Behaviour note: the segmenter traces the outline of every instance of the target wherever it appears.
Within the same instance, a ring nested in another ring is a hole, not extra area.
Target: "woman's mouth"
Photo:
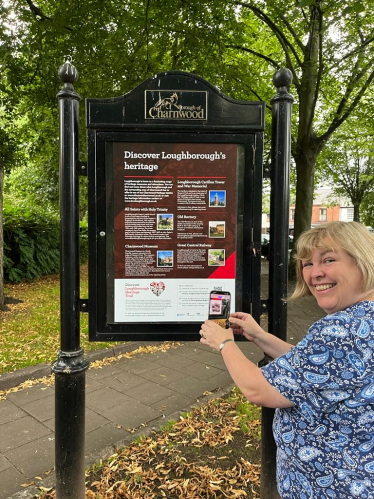
[[[323,284],[319,285],[315,285],[315,289],[318,291],[321,291],[329,289],[336,286],[336,284]]]

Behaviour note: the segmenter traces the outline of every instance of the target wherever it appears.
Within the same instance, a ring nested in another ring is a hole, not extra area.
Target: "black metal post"
[[[272,106],[272,139],[271,172],[270,223],[269,272],[268,327],[269,332],[285,341],[287,337],[287,304],[285,300],[287,296],[288,262],[289,232],[289,181],[291,138],[291,111],[294,100],[288,91],[292,81],[292,74],[290,70],[283,68],[276,72],[273,78],[273,82],[278,92],[271,102]],[[279,497],[276,486],[276,447],[272,433],[273,409],[263,408],[262,415],[262,452],[261,499],[275,499]]]
[[[68,62],[59,67],[59,76],[64,86],[57,96],[59,102],[60,124],[60,263],[60,296],[61,349],[58,354],[58,359],[53,366],[55,377],[55,445],[56,499],[85,499],[84,441],[85,435],[85,372],[89,364],[83,357],[83,351],[80,347],[80,320],[79,293],[80,289],[79,268],[79,189],[77,169],[79,158],[79,105],[80,97],[75,91],[73,85],[78,79],[78,71]]]

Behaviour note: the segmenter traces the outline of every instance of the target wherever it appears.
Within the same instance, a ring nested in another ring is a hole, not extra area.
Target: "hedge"
[[[59,271],[60,263],[59,248],[60,228],[58,216],[52,212],[44,212],[37,206],[13,206],[5,201],[3,216],[4,244],[4,276],[5,282],[17,283],[30,280]],[[80,249],[81,263],[87,262],[88,244],[87,224],[82,222],[80,229]]]

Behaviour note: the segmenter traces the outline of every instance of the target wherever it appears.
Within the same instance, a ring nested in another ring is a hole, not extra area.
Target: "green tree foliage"
[[[347,197],[351,202],[354,208],[354,221],[360,221],[360,212],[361,206],[366,197],[374,192],[374,155],[373,136],[362,126],[365,122],[358,119],[354,120],[352,119],[349,125],[342,126],[340,131],[333,137],[321,155],[322,168],[325,175],[325,180],[329,180],[335,195]]]
[[[319,155],[331,137],[361,104],[362,98],[372,91],[374,52],[374,17],[373,0],[346,2],[342,0],[250,0],[246,1],[226,0],[140,0],[136,2],[128,0],[71,0],[51,2],[47,0],[14,0],[0,7],[0,70],[3,76],[0,90],[1,108],[7,107],[7,116],[14,116],[19,124],[17,145],[23,162],[22,169],[14,175],[25,182],[12,182],[9,186],[19,185],[23,196],[28,185],[26,171],[35,186],[36,197],[48,195],[52,204],[56,199],[58,120],[56,94],[61,86],[57,76],[57,67],[69,58],[77,68],[81,76],[76,88],[82,97],[105,97],[123,94],[154,73],[176,69],[194,72],[209,80],[227,94],[238,99],[262,99],[268,103],[275,92],[271,79],[276,69],[286,65],[293,73],[293,86],[291,90],[297,101],[294,111],[292,151],[296,172],[296,195],[295,238],[310,225],[316,161]],[[81,130],[84,131],[84,106],[81,106],[82,116]],[[82,132],[81,148],[84,159],[84,136]]]
[[[247,30],[247,40],[244,46],[233,46],[237,51],[250,52],[276,68],[284,63],[293,73],[293,85],[297,93],[296,120],[293,132],[292,153],[295,161],[297,178],[296,191],[295,237],[310,226],[313,199],[315,168],[318,157],[328,141],[340,126],[345,123],[360,104],[363,97],[371,90],[374,77],[373,63],[374,57],[373,1],[352,2],[349,6],[344,1],[304,0],[295,3],[287,0],[276,1],[259,1],[235,2],[246,14],[253,27],[253,16],[262,23],[262,39],[268,39],[266,49],[255,55],[251,47],[251,32]],[[279,48],[283,52],[280,58]],[[272,45],[273,51],[269,50]]]
[[[362,202],[361,207],[361,218],[362,222],[368,226],[373,228],[374,230],[374,192],[372,191],[367,193]]]

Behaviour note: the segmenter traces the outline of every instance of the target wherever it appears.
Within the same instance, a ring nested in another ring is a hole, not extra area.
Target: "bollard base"
[[[83,350],[71,353],[60,352],[58,361],[54,364],[53,369],[55,376],[55,457],[56,479],[56,499],[85,499],[85,467],[84,463],[85,443],[85,376],[89,363],[83,359]]]

